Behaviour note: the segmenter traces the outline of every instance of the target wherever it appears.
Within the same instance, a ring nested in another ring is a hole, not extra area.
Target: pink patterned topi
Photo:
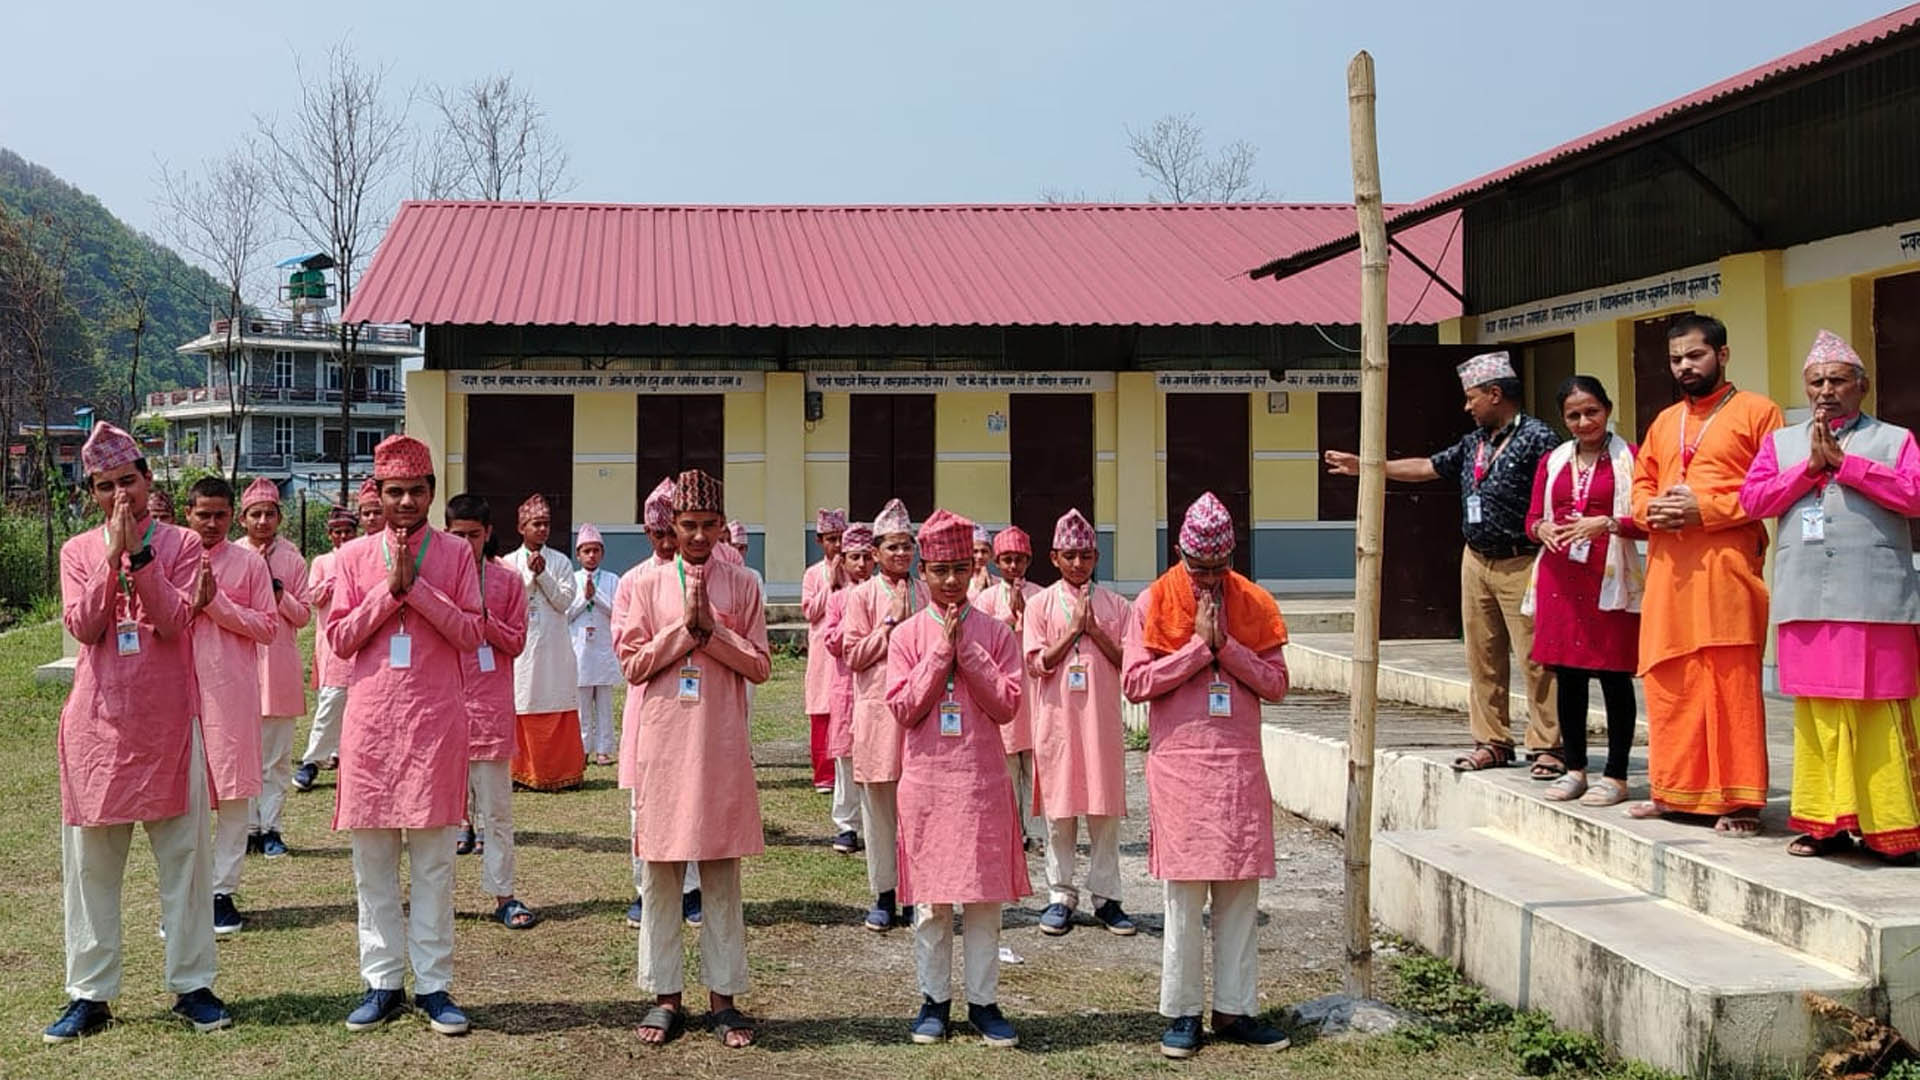
[[[662,479],[648,495],[643,508],[643,525],[650,532],[673,530],[673,502],[675,495],[675,485],[672,477]]]
[[[373,478],[377,481],[406,478],[423,478],[434,474],[430,450],[421,440],[402,434],[395,434],[383,440],[375,446]]]
[[[81,450],[81,459],[87,474],[93,475],[119,468],[139,460],[143,455],[136,441],[128,432],[106,421],[97,421]]]
[[[278,506],[281,502],[281,494],[277,486],[270,480],[264,477],[256,477],[242,493],[240,505],[242,513],[255,504],[270,503]]]
[[[1011,552],[1032,555],[1032,548],[1029,535],[1022,529],[1016,526],[1011,526],[997,533],[993,541],[993,554],[996,558],[1003,553]]]
[[[900,533],[913,534],[913,528],[907,509],[901,500],[897,498],[890,500],[874,520],[871,527],[877,539]]]
[[[1845,340],[1830,331],[1823,329],[1818,332],[1803,366],[1803,373],[1818,365],[1832,363],[1845,363],[1864,370],[1864,365],[1858,355]]]
[[[533,520],[544,519],[551,520],[552,515],[550,506],[542,494],[534,493],[525,500],[518,508],[517,517],[519,523],[523,525]]]
[[[697,468],[681,472],[675,481],[673,509],[676,513],[684,511],[710,511],[724,514],[723,487],[721,481]]]
[[[730,543],[737,546],[746,545],[748,541],[748,534],[745,524],[736,519],[728,522],[727,526]]]
[[[936,511],[921,526],[918,535],[919,554],[922,562],[948,562],[971,561],[974,522],[942,509]]]
[[[843,554],[855,554],[873,551],[875,538],[872,527],[864,523],[852,523],[844,531],[841,550]]]
[[[327,524],[330,528],[333,524],[345,524],[357,527],[359,521],[354,511],[348,508],[340,506],[330,507],[327,516]]]
[[[1456,367],[1464,391],[1502,379],[1515,378],[1516,374],[1508,353],[1504,351],[1496,351],[1475,356]]]
[[[593,524],[588,523],[580,525],[576,539],[575,546],[576,551],[589,544],[596,544],[604,547],[604,541],[600,532]]]
[[[1097,550],[1096,533],[1093,524],[1076,509],[1070,509],[1056,521],[1052,545],[1054,551],[1078,551]]]
[[[817,536],[822,536],[845,532],[848,526],[847,511],[842,508],[830,509],[822,508],[817,510],[815,532]]]
[[[1235,541],[1233,522],[1227,509],[1213,493],[1207,491],[1197,498],[1187,510],[1179,535],[1179,546],[1184,554],[1204,558],[1216,558],[1234,551]]]
[[[363,482],[357,493],[357,506],[361,508],[371,507],[378,508],[381,504],[379,486],[375,479],[370,477]]]

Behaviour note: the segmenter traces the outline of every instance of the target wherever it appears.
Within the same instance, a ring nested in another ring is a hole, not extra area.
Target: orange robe
[[[1764,395],[1725,388],[1702,401],[1684,400],[1661,412],[1649,429],[1636,464],[1632,493],[1634,521],[1646,528],[1648,502],[1683,481],[1698,498],[1702,522],[1676,532],[1650,530],[1639,648],[1649,727],[1649,773],[1653,800],[1669,810],[1713,815],[1766,804],[1768,769],[1762,671],[1769,595],[1762,576],[1766,535],[1763,523],[1748,517],[1737,498],[1749,467],[1771,433],[1784,424],[1781,409]],[[1736,395],[1715,413],[1714,409],[1728,393]]]

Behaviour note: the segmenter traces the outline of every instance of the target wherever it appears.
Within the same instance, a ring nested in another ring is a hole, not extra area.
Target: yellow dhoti
[[[1892,856],[1920,850],[1920,754],[1916,754],[1915,701],[1881,701],[1799,697],[1795,704],[1795,750],[1789,827],[1822,839],[1844,832],[1857,832],[1871,849]]]

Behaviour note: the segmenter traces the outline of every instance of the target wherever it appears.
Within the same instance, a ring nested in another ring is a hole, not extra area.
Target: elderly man
[[[1870,386],[1863,363],[1846,341],[1822,329],[1802,368],[1811,417],[1805,424],[1780,428],[1763,444],[1741,490],[1740,503],[1749,517],[1779,519],[1772,596],[1780,687],[1797,698],[1790,827],[1800,834],[1787,848],[1795,856],[1822,856],[1851,850],[1856,833],[1878,856],[1911,865],[1920,851],[1920,787],[1913,776],[1915,700],[1920,692],[1920,578],[1914,573],[1909,518],[1920,516],[1920,451],[1910,430],[1869,417],[1859,407]]]
[[[804,705],[811,726],[810,754],[815,792],[832,793],[835,789],[835,764],[827,748],[836,660],[822,638],[829,598],[847,584],[840,560],[841,544],[848,525],[846,510],[821,508],[816,513],[815,534],[823,552],[823,559],[808,567],[803,576],[801,608],[808,625],[808,650],[805,676]]]
[[[314,668],[318,689],[308,744],[292,780],[294,788],[303,792],[311,790],[316,783],[321,764],[336,761],[339,744],[339,724],[344,711],[349,658],[339,658],[327,644],[327,636],[322,628],[314,634]],[[334,507],[328,513],[326,530],[331,549],[315,557],[309,570],[309,603],[322,619],[331,606],[333,566],[340,548],[356,536],[360,528],[355,512],[344,507]]]
[[[1392,459],[1386,463],[1386,478],[1403,482],[1456,481],[1461,493],[1465,545],[1461,571],[1461,607],[1471,693],[1469,715],[1474,747],[1454,760],[1454,769],[1466,771],[1511,765],[1516,757],[1510,722],[1511,657],[1517,654],[1524,668],[1529,699],[1525,743],[1535,780],[1552,780],[1565,773],[1552,673],[1531,659],[1533,623],[1521,609],[1538,544],[1524,531],[1538,461],[1561,441],[1551,427],[1522,411],[1522,386],[1505,351],[1473,357],[1456,368],[1465,394],[1464,408],[1477,427],[1455,444],[1427,458]],[[1333,474],[1356,476],[1360,465],[1355,454],[1328,450],[1324,460]]]
[[[415,1003],[438,1034],[464,1035],[470,1022],[450,996],[453,966],[455,832],[463,817],[468,790],[468,722],[461,658],[482,646],[484,617],[475,560],[469,543],[432,528],[427,519],[435,484],[429,447],[415,438],[395,434],[375,446],[374,467],[386,530],[353,542],[337,552],[333,600],[324,629],[335,652],[351,659],[334,828],[349,830],[358,909],[360,967],[368,992],[345,1020],[349,1032],[377,1029],[406,1007],[404,976],[410,960],[415,975]],[[400,863],[403,847],[409,863],[410,894],[403,908]]]
[[[1768,596],[1762,574],[1766,529],[1740,504],[1739,491],[1756,456],[1783,422],[1780,407],[1761,394],[1739,392],[1725,377],[1729,354],[1725,326],[1711,316],[1687,315],[1668,326],[1669,366],[1685,398],[1659,413],[1641,445],[1631,491],[1635,521],[1650,530],[1639,651],[1649,732],[1648,749],[1651,801],[1630,806],[1628,815],[1642,819],[1672,812],[1717,816],[1716,831],[1740,835],[1757,835],[1769,780],[1762,675]]]
[[[241,496],[241,514],[245,535],[245,549],[258,553],[269,567],[276,616],[274,641],[259,648],[262,776],[260,796],[255,800],[248,846],[271,859],[288,854],[281,832],[282,810],[291,779],[294,721],[306,711],[305,684],[297,634],[311,619],[307,598],[308,566],[295,544],[278,537],[283,515],[279,487],[262,476],[254,480]]]
[[[616,653],[638,699],[634,855],[644,860],[638,982],[657,999],[638,1027],[641,1042],[658,1045],[674,1038],[685,1024],[683,922],[667,903],[683,885],[686,862],[699,862],[708,906],[701,929],[700,971],[709,993],[709,1023],[725,1047],[744,1048],[754,1041],[754,1027],[733,1002],[747,987],[740,859],[765,850],[751,755],[746,688],[771,674],[763,595],[746,568],[711,556],[726,539],[721,483],[704,472],[690,469],[675,480],[674,518],[679,544],[673,563],[635,581],[615,633]]]
[[[102,1030],[112,1021],[108,1002],[120,994],[122,965],[122,886],[135,822],[144,827],[153,853],[165,941],[165,984],[177,995],[174,1011],[202,1032],[231,1026],[231,1015],[211,990],[215,974],[208,794],[188,634],[194,615],[211,600],[212,579],[200,572],[201,548],[189,531],[156,521],[148,508],[152,474],[131,435],[100,421],[80,451],[89,491],[106,520],[103,528],[86,530],[65,541],[60,552],[63,627],[79,644],[72,688],[60,713],[58,746],[67,1008],[42,1034],[47,1043],[69,1043]]]
[[[1288,1045],[1283,1033],[1254,1019],[1257,1009],[1257,932],[1259,880],[1274,876],[1272,803],[1262,758],[1260,703],[1281,700],[1289,685],[1282,649],[1287,629],[1271,594],[1231,570],[1235,535],[1229,513],[1215,496],[1206,492],[1188,508],[1179,535],[1180,560],[1145,591],[1133,605],[1124,640],[1121,688],[1130,700],[1148,703],[1150,746],[1146,769],[1150,824],[1149,872],[1166,884],[1160,1012],[1172,1022],[1161,1041],[1163,1055],[1188,1058],[1199,1049],[1204,989],[1202,910],[1209,909],[1214,963],[1214,1037],[1273,1050]]]
[[[511,774],[515,783],[537,791],[562,791],[578,787],[584,778],[585,762],[578,712],[577,664],[569,630],[569,613],[576,594],[571,564],[564,554],[547,546],[551,533],[551,511],[545,498],[536,492],[518,508],[518,525],[523,544],[500,560],[521,577],[527,592],[527,643],[514,669],[518,722]]]

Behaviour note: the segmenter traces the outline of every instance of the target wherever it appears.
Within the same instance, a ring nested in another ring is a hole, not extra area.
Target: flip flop
[[[1805,834],[1795,838],[1787,847],[1788,854],[1799,857],[1821,857],[1850,851],[1854,845],[1852,838],[1848,833],[1841,832],[1823,838]]]
[[[1626,801],[1628,797],[1628,790],[1626,782],[1604,776],[1590,785],[1586,793],[1580,800],[1580,805],[1592,807],[1604,807],[1616,805]]]
[[[665,1045],[675,1040],[684,1029],[686,1023],[683,1009],[661,1005],[655,1005],[645,1015],[637,1028],[641,1030],[653,1029],[664,1033],[660,1045]]]
[[[1536,753],[1530,767],[1530,777],[1535,780],[1554,780],[1566,775],[1567,769],[1563,758],[1559,752],[1554,750],[1544,750]]]
[[[1585,778],[1572,772],[1567,772],[1555,779],[1545,790],[1542,796],[1546,801],[1567,802],[1580,798],[1587,792],[1589,785]]]
[[[736,1008],[728,1007],[710,1015],[708,1022],[711,1029],[724,1047],[731,1049],[742,1049],[752,1046],[755,1038],[755,1030],[752,1022]],[[745,1043],[730,1043],[727,1038],[734,1032],[746,1033],[747,1039]]]
[[[1719,833],[1742,838],[1750,838],[1758,836],[1761,832],[1761,823],[1755,814],[1726,814],[1719,816],[1714,825],[1714,830]]]

